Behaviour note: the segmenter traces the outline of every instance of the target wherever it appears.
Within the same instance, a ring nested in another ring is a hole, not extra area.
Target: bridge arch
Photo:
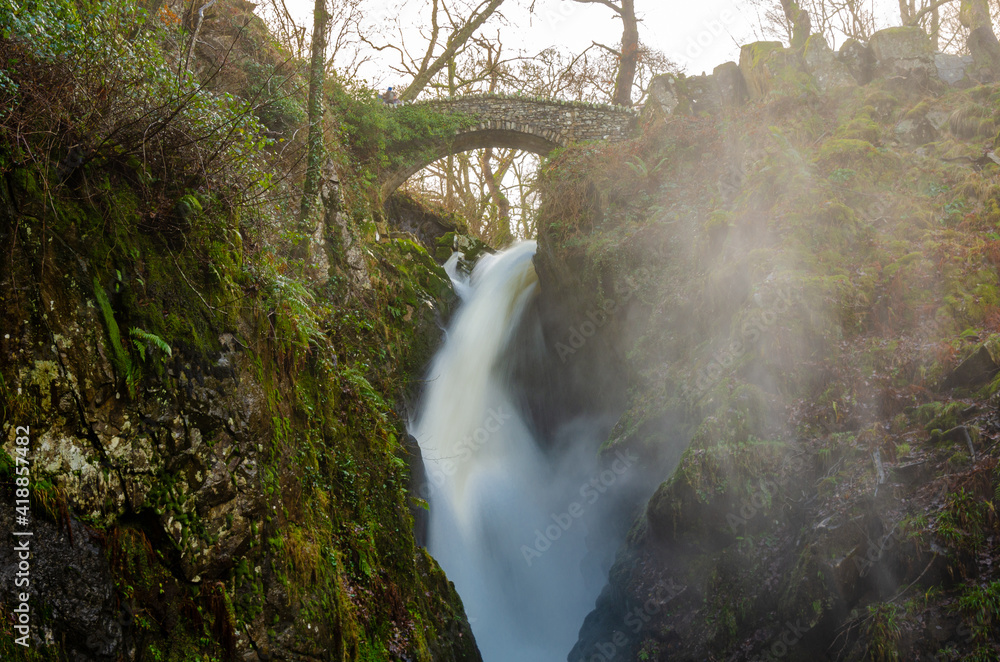
[[[460,130],[451,139],[434,141],[421,146],[414,157],[395,170],[382,175],[381,187],[384,200],[411,176],[431,163],[441,158],[473,149],[494,147],[519,149],[545,156],[558,147],[590,140],[623,140],[630,134],[638,113],[632,109],[617,106],[495,95],[485,95],[421,102],[439,112],[461,114],[479,121]]]

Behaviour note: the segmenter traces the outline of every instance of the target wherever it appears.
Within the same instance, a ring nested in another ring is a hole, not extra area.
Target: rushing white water
[[[513,391],[507,361],[513,354],[529,360],[543,348],[539,323],[528,316],[539,285],[532,264],[535,242],[523,242],[499,255],[482,258],[466,282],[452,264],[448,265],[462,301],[431,368],[420,411],[412,431],[420,443],[428,478],[430,511],[429,548],[460,593],[485,662],[552,662],[566,659],[604,578],[599,569],[583,570],[587,552],[583,537],[596,516],[601,492],[589,487],[597,471],[594,461],[598,425],[580,418],[563,425],[552,440],[536,439]],[[557,455],[542,448],[563,448]]]

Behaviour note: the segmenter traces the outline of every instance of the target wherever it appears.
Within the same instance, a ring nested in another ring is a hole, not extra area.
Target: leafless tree
[[[620,48],[616,50],[606,46],[601,46],[618,57],[618,64],[612,100],[614,104],[632,107],[632,90],[638,64],[640,49],[638,29],[638,21],[635,11],[634,0],[571,0],[583,4],[599,4],[610,8],[623,23],[623,29]]]
[[[752,5],[757,11],[762,36],[792,43],[795,39],[794,17],[797,9],[808,12],[812,32],[822,35],[834,48],[845,39],[851,37],[865,42],[878,30],[890,26],[887,0],[800,0],[796,3],[789,0],[752,0]],[[894,7],[898,17],[896,25],[917,26],[926,30],[937,50],[963,50],[970,30],[959,21],[960,0],[896,0]],[[1000,9],[1000,3],[993,2],[996,8]]]
[[[797,3],[775,0],[752,0],[752,5],[757,9],[762,36],[800,45],[810,32],[821,35],[833,47],[848,37],[866,41],[878,29],[876,0],[802,0]],[[798,41],[796,37],[794,20],[797,16],[800,20]]]
[[[394,72],[410,77],[411,81],[400,95],[402,101],[411,101],[417,98],[441,72],[451,66],[467,47],[480,29],[493,17],[502,18],[498,11],[504,0],[479,0],[477,4],[472,5],[456,0],[453,4],[447,0],[431,0],[428,14],[430,27],[419,31],[426,42],[418,53],[412,52],[406,41],[410,26],[403,26],[397,17],[391,35],[382,35],[389,40],[379,44],[372,36],[362,35],[361,40],[376,51],[396,50],[400,64],[392,66]]]
[[[355,80],[360,68],[371,59],[371,51],[360,39],[365,30],[362,24],[364,19],[363,0],[332,0],[327,4],[328,24],[325,68],[329,74],[335,67],[340,80]],[[258,13],[291,56],[301,60],[311,55],[310,32],[305,25],[300,25],[291,12],[285,0],[267,0],[258,7]]]

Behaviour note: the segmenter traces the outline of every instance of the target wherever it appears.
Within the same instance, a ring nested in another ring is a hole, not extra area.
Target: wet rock
[[[867,85],[872,79],[874,74],[875,58],[870,47],[854,39],[847,39],[838,51],[837,58],[845,67],[847,71],[859,85]]]
[[[970,56],[961,56],[949,53],[935,53],[933,57],[937,75],[940,80],[950,86],[960,86],[962,87],[973,84],[968,78],[966,72],[973,66],[973,58]]]
[[[806,41],[803,57],[807,71],[813,76],[819,89],[824,93],[841,88],[853,87],[856,83],[845,64],[839,60],[822,35],[814,34]]]
[[[120,612],[108,562],[100,545],[89,529],[73,518],[60,526],[45,520],[32,520],[30,583],[31,603],[36,610],[43,604],[47,613],[34,612],[31,631],[32,648],[39,648],[47,637],[58,636],[66,649],[67,659],[94,662],[109,662],[120,659],[127,648],[127,626],[131,619]],[[0,582],[7,587],[13,587],[19,561],[11,543],[0,546]],[[5,508],[0,511],[0,528],[7,531],[13,530],[13,509]]]
[[[893,467],[891,471],[894,480],[909,485],[915,484],[924,480],[930,473],[930,468],[925,460],[920,460]]]
[[[416,544],[421,547],[425,547],[428,539],[429,515],[426,505],[432,490],[432,485],[427,474],[419,444],[416,438],[407,433],[404,444],[407,456],[407,463],[410,469],[410,476],[408,486],[409,493],[425,503],[415,502],[412,495],[408,504],[410,513],[414,521],[414,536]]]
[[[984,385],[993,379],[1000,370],[1000,336],[996,336],[989,341],[980,345],[977,349],[946,377],[942,385],[943,389],[962,388],[974,388]]]
[[[908,118],[902,120],[895,126],[894,131],[896,138],[901,142],[913,145],[923,145],[935,141],[938,137],[938,131],[928,118],[924,117]]]
[[[875,32],[870,41],[870,46],[876,62],[875,72],[877,76],[887,78],[897,76],[926,81],[936,76],[932,46],[926,33],[920,27],[896,27]]]

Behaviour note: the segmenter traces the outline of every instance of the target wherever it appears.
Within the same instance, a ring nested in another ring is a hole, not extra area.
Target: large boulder
[[[648,92],[650,104],[649,105],[667,115],[673,114],[677,108],[680,100],[677,88],[677,78],[672,74],[663,74],[653,78],[650,83]]]
[[[686,77],[682,75],[665,74],[654,78],[649,85],[649,101],[647,107],[667,115],[676,114],[700,115],[705,113],[714,114],[719,112],[724,103],[723,94],[714,75],[705,75]],[[738,99],[741,80],[733,80],[730,75],[727,79],[727,99]]]
[[[907,117],[900,121],[894,128],[894,133],[897,140],[904,143],[917,146],[924,145],[937,140],[938,136],[938,130],[930,120],[926,117]]]
[[[891,27],[875,33],[870,40],[870,46],[876,62],[875,75],[884,78],[899,76],[925,81],[936,75],[936,69],[934,63],[934,53],[929,37],[920,27]]]
[[[785,51],[781,42],[771,41],[762,41],[744,45],[741,49],[739,67],[745,80],[749,94],[752,99],[758,99],[766,96],[774,88],[774,80],[786,64]]]
[[[736,62],[727,62],[713,69],[713,75],[722,107],[737,107],[743,105],[748,97],[746,82],[742,72]]]
[[[699,76],[693,76],[682,79],[682,86],[681,109],[691,115],[716,114],[720,111],[722,103],[719,91],[714,76],[703,74]]]
[[[852,87],[857,83],[845,64],[839,60],[822,35],[813,33],[807,40],[804,48],[803,57],[807,72],[814,77],[817,87],[824,93],[843,88]]]
[[[1000,371],[1000,335],[994,335],[977,347],[974,352],[959,364],[943,381],[942,388],[946,389],[957,388],[977,388],[990,382]]]

